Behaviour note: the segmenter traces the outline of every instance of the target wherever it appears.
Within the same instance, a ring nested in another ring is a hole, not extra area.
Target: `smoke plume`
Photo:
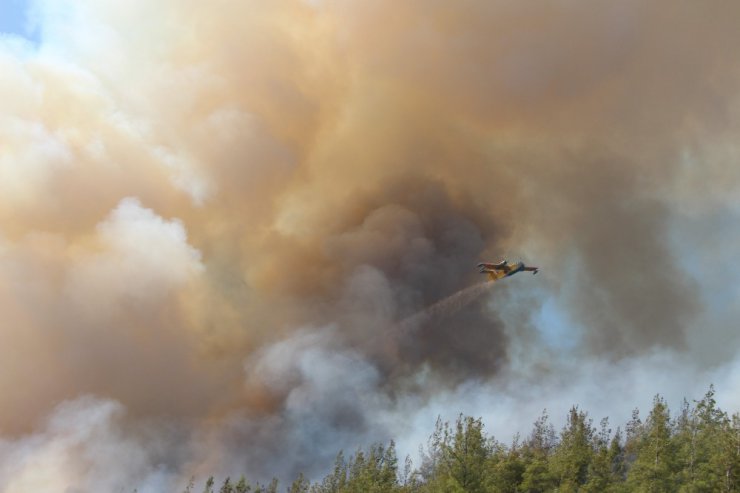
[[[338,450],[396,437],[414,449],[418,426],[430,416],[464,411],[466,402],[532,402],[558,398],[551,390],[532,400],[542,385],[575,399],[598,387],[582,374],[610,375],[616,390],[656,368],[660,357],[730,383],[737,339],[726,327],[738,311],[737,272],[711,266],[733,257],[732,249],[718,249],[738,222],[740,173],[735,165],[740,67],[737,62],[739,3],[637,2],[548,3],[407,1],[95,1],[37,0],[30,9],[42,35],[38,46],[12,36],[0,37],[0,458],[0,491],[166,491],[184,485],[191,476],[247,474],[258,479],[322,474]],[[480,288],[475,264],[505,257],[541,267],[538,277],[520,275]],[[668,391],[693,395],[694,386]]]

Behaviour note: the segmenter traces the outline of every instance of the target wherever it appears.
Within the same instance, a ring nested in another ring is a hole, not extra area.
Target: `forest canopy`
[[[340,450],[331,471],[322,479],[312,482],[301,474],[288,486],[281,488],[277,478],[266,484],[251,483],[243,476],[237,480],[225,477],[219,487],[213,477],[207,479],[202,489],[198,489],[193,477],[185,488],[184,493],[275,493],[282,490],[291,493],[351,493],[374,492],[423,493],[471,493],[494,492],[510,493],[567,492],[740,492],[740,413],[729,414],[717,406],[714,387],[710,386],[703,398],[692,403],[684,399],[679,410],[672,412],[663,397],[656,395],[650,410],[643,418],[636,407],[629,422],[612,430],[608,417],[595,424],[587,412],[574,405],[569,411],[563,429],[556,431],[545,409],[526,436],[517,433],[511,443],[503,443],[486,433],[482,419],[460,414],[454,423],[438,420],[426,444],[420,448],[421,462],[415,467],[410,456],[400,465],[393,440],[388,445],[376,444],[347,456]]]

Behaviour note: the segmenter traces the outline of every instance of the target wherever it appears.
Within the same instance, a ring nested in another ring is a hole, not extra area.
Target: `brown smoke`
[[[431,317],[405,336],[394,333],[399,321],[476,282],[475,263],[509,254],[541,267],[540,276],[499,284],[500,296],[537,281],[583,329],[581,351],[617,359],[662,347],[684,349],[686,328],[702,308],[694,281],[682,269],[669,242],[677,203],[706,205],[698,177],[718,186],[720,202],[734,191],[739,175],[718,159],[736,131],[740,5],[730,2],[577,2],[538,4],[480,1],[164,2],[38,2],[37,9],[44,40],[37,50],[9,40],[0,41],[0,314],[0,432],[12,437],[28,432],[59,403],[88,393],[119,402],[131,418],[169,420],[195,430],[177,443],[208,443],[208,451],[188,444],[186,458],[166,459],[180,473],[245,467],[263,476],[319,468],[337,449],[385,432],[371,413],[390,410],[400,395],[426,396],[464,381],[493,379],[507,363],[510,339],[518,332],[503,320],[529,325],[540,304],[512,305],[507,318],[478,301],[447,317]],[[299,445],[290,465],[276,459],[293,444]],[[227,460],[214,451],[220,440],[232,456]],[[0,477],[0,489],[22,488],[9,480]],[[689,164],[709,160],[705,173]]]

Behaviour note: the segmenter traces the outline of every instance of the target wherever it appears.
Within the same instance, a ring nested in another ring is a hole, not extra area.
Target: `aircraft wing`
[[[493,263],[481,263],[477,265],[482,271],[495,270],[500,270],[506,272],[508,272],[510,269],[505,260],[495,264]]]

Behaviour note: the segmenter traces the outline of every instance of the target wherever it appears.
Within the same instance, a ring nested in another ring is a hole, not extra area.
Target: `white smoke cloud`
[[[3,140],[4,144],[0,157],[0,191],[5,199],[19,204],[31,202],[37,194],[42,192],[56,169],[72,165],[72,154],[63,137],[52,132],[41,124],[4,115],[0,121],[0,136]]]
[[[170,491],[178,478],[162,464],[157,463],[155,439],[148,441],[141,437],[134,437],[123,425],[124,409],[117,402],[85,396],[59,404],[39,431],[13,440],[0,440],[0,491],[7,493],[23,493],[32,491],[42,493],[79,493],[97,491],[130,491],[134,488],[143,493]]]
[[[105,221],[96,225],[101,251],[85,256],[71,267],[67,288],[71,298],[81,307],[88,306],[104,312],[112,310],[114,305],[122,298],[128,298],[140,303],[159,304],[167,294],[186,283],[203,271],[200,252],[188,244],[185,229],[181,221],[175,219],[167,221],[157,215],[150,209],[143,208],[138,199],[128,198],[122,200]]]

